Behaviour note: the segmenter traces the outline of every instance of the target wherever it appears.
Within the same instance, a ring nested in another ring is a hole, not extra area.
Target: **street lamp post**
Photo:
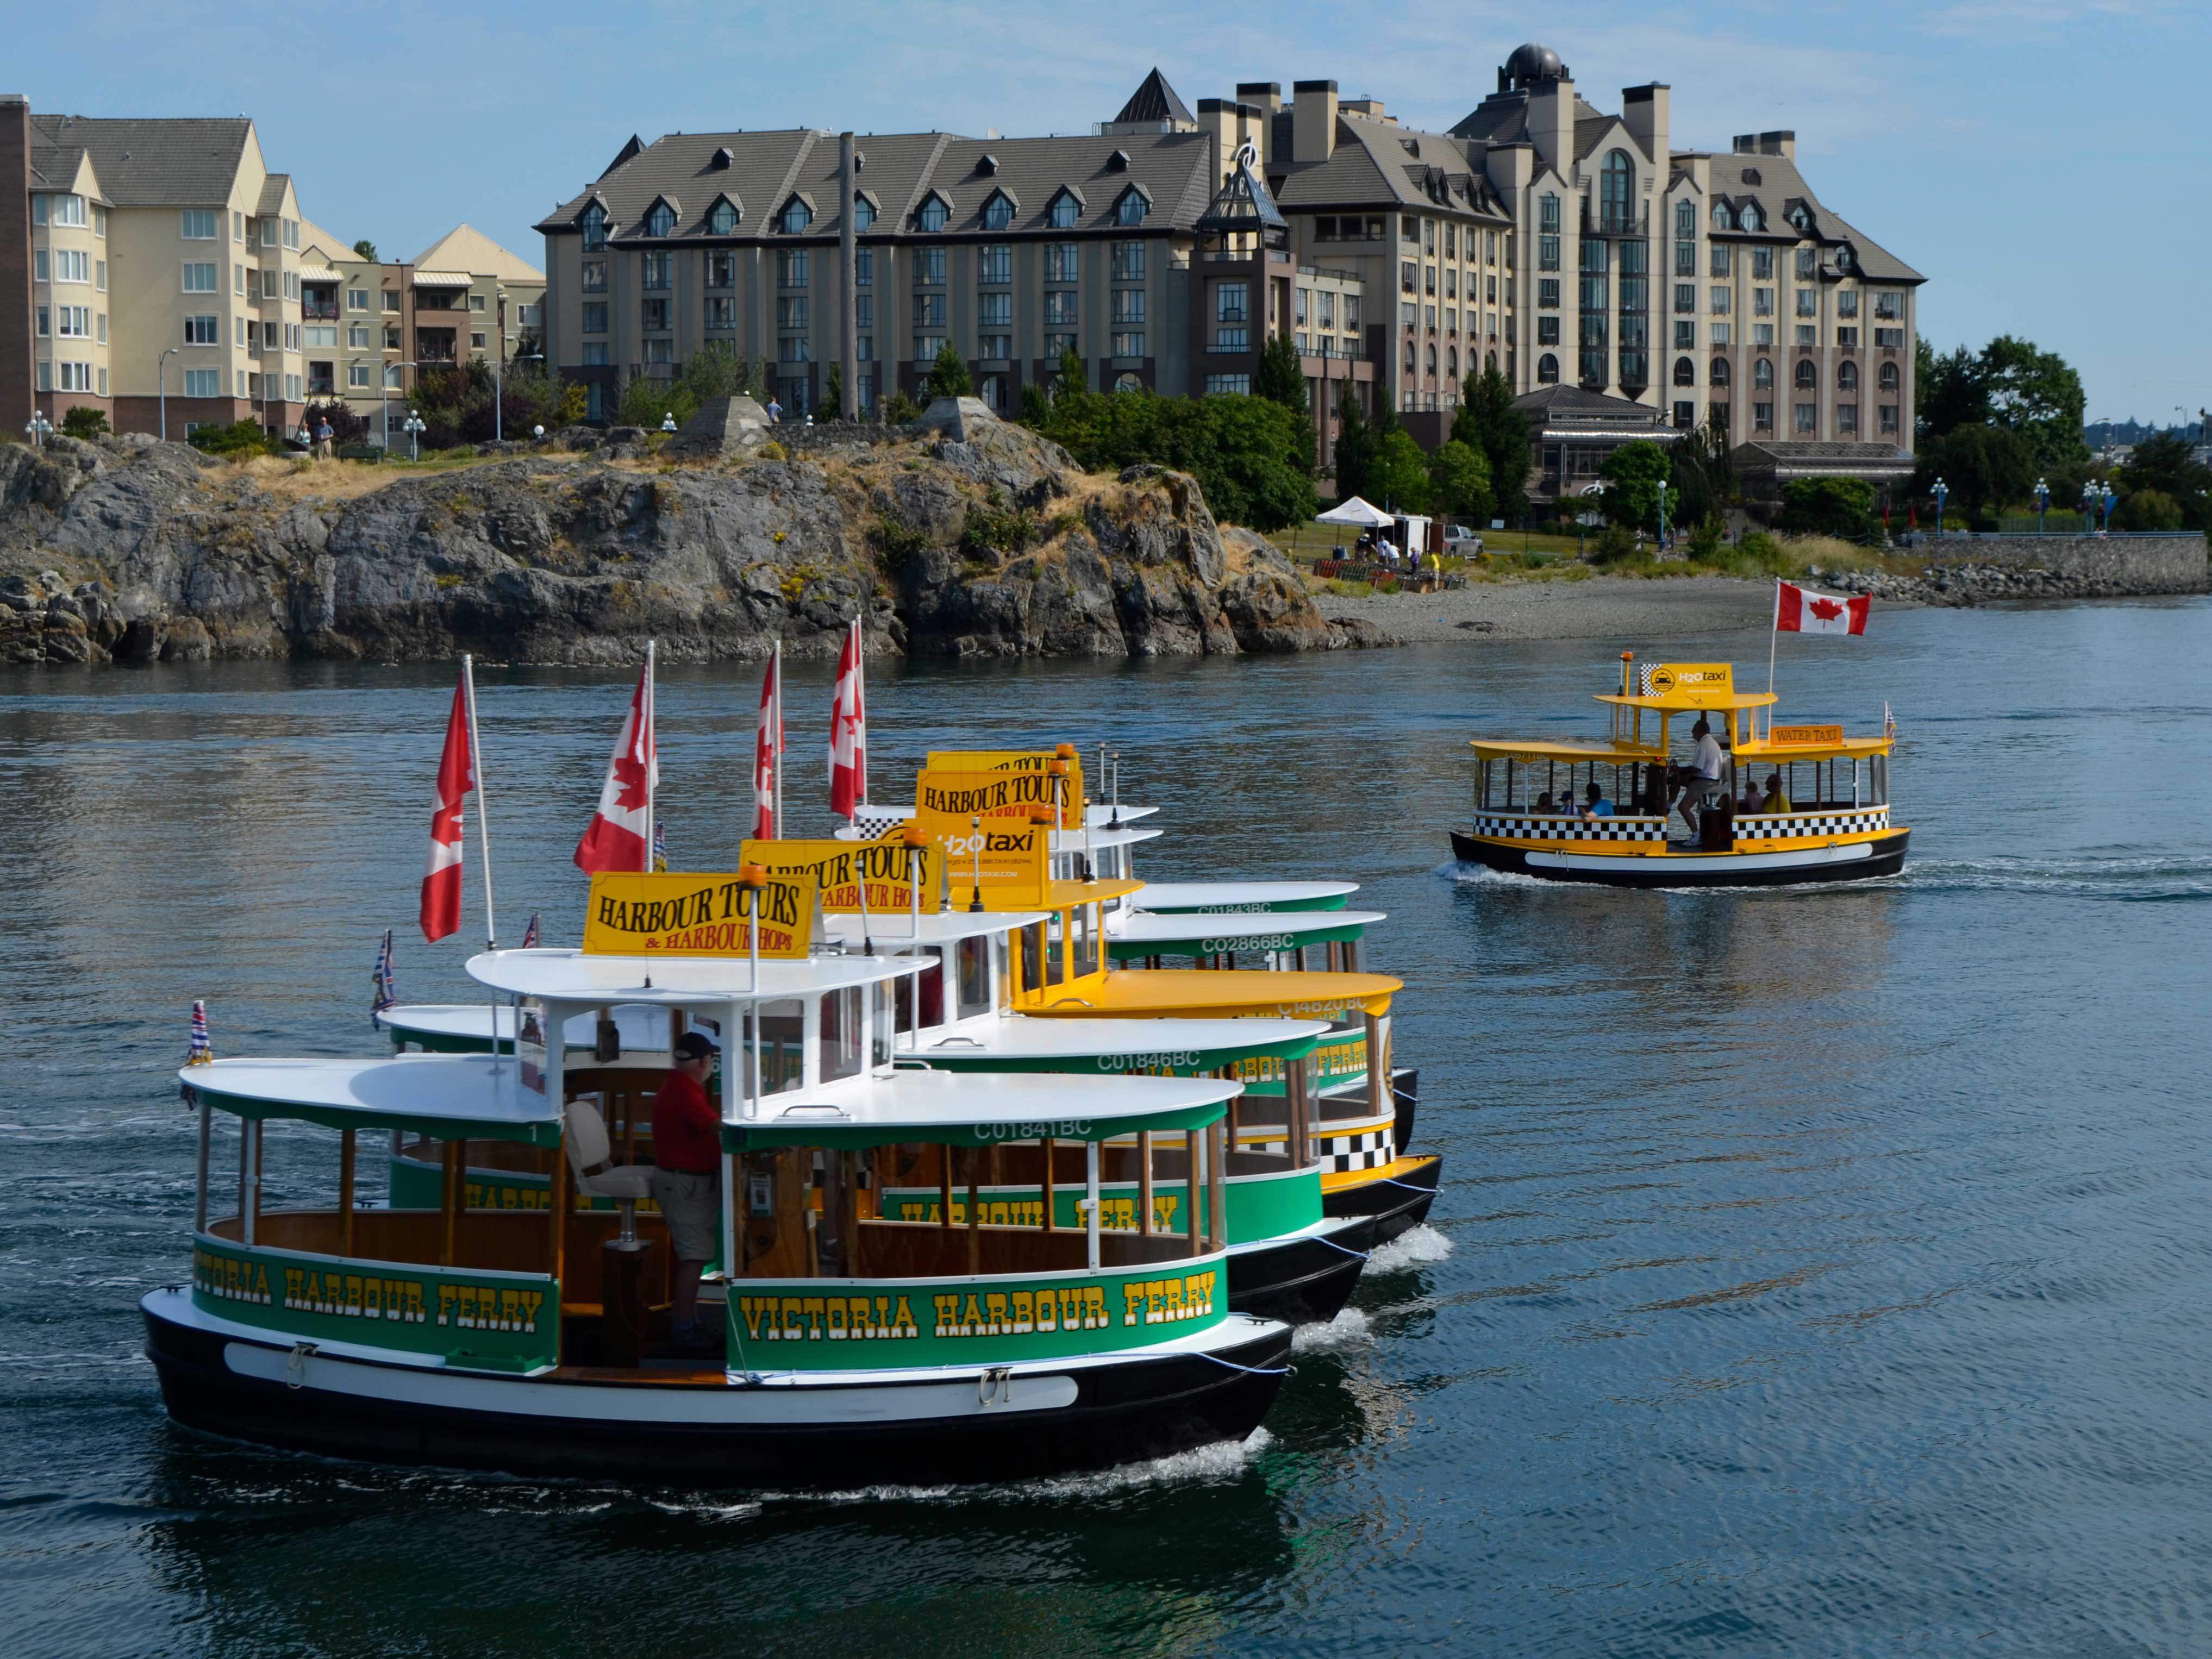
[[[2083,527],[2085,532],[2094,531],[2095,504],[2100,487],[2096,480],[2093,479],[2085,483],[2080,503],[2084,520]]]
[[[662,433],[672,434],[678,432],[678,428],[672,417],[672,410],[665,410],[663,422],[659,428]]]
[[[410,460],[419,460],[419,434],[426,428],[426,425],[421,419],[416,410],[410,407],[408,418],[401,428],[408,433],[410,438]]]
[[[389,392],[391,386],[387,373],[382,373],[383,383],[380,389],[380,448],[388,454],[389,435],[391,429],[389,420]],[[404,368],[421,366],[419,362],[412,361],[386,362],[380,367],[384,372],[393,367]]]
[[[1668,545],[1668,525],[1665,503],[1667,487],[1665,480],[1657,480],[1658,502],[1657,550],[1663,554]]]
[[[25,429],[33,447],[42,447],[51,438],[55,429],[51,422],[40,411],[34,411]]]
[[[1942,521],[1948,491],[1945,482],[1940,476],[1932,489],[1936,505],[1936,538],[1940,542],[1943,536]]]
[[[2110,535],[2110,519],[2117,495],[2108,479],[2102,487],[2101,498],[2104,513],[2102,533]]]
[[[2048,484],[2045,479],[2039,477],[2034,489],[2038,511],[2038,533],[2040,538],[2045,532],[2045,517],[2050,494]]]
[[[179,355],[180,348],[172,347],[162,351],[157,360],[157,383],[160,402],[160,430],[161,441],[167,442],[166,407],[166,381],[165,375],[166,360],[169,356]]]

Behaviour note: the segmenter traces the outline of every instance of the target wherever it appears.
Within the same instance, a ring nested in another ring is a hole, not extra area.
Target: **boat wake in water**
[[[1010,1494],[1043,1499],[1091,1499],[1136,1489],[1221,1480],[1240,1476],[1273,1441],[1268,1431],[1261,1427],[1241,1442],[1225,1441],[1201,1446],[1163,1458],[1083,1474],[1040,1478],[1025,1481],[929,1486],[882,1486],[817,1493],[762,1492],[763,1500],[815,1504],[898,1502],[1003,1503]]]
[[[1293,1334],[1292,1352],[1297,1354],[1334,1352],[1361,1345],[1372,1339],[1372,1322],[1367,1315],[1357,1308],[1346,1306],[1325,1322],[1298,1328]]]
[[[1902,875],[1883,884],[1917,891],[1997,891],[2127,902],[2189,902],[2212,899],[2212,858],[2177,854],[2115,854],[2070,858],[1993,858],[1926,860],[1909,867]]]
[[[1366,1270],[1370,1274],[1391,1273],[1443,1261],[1453,1253],[1451,1241],[1431,1225],[1424,1224],[1413,1228],[1376,1249],[1370,1256]]]

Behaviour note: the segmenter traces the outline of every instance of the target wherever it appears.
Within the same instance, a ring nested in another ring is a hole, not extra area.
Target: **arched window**
[[[1498,368],[1498,360],[1496,352],[1492,350],[1486,353],[1486,372],[1495,373]]]
[[[1893,363],[1884,363],[1880,368],[1880,388],[1886,392],[1895,392],[1899,389],[1900,380],[1899,367]]]
[[[787,202],[778,219],[778,229],[784,234],[797,234],[805,232],[811,224],[813,216],[812,210],[802,200],[795,197]]]
[[[1724,231],[1735,228],[1735,219],[1729,206],[1726,202],[1717,200],[1713,204],[1711,212],[1712,229]]]
[[[1405,374],[1411,375],[1417,372],[1417,355],[1415,343],[1409,338],[1405,343],[1403,359]]]
[[[1054,198],[1048,213],[1048,221],[1050,227],[1060,230],[1076,227],[1080,213],[1080,204],[1071,191],[1064,189]]]
[[[1774,371],[1771,361],[1762,357],[1755,362],[1754,368],[1754,389],[1771,390],[1774,385]]]
[[[1003,414],[1006,408],[1006,380],[1004,375],[992,374],[981,378],[980,389],[981,398],[987,407],[998,413]]]
[[[1817,386],[1817,368],[1811,361],[1802,361],[1796,365],[1794,374],[1794,384],[1798,390],[1808,392],[1815,390]]]
[[[1692,360],[1686,356],[1677,358],[1674,366],[1673,384],[1678,387],[1690,387],[1695,385],[1695,367]]]
[[[1456,347],[1453,346],[1447,349],[1446,359],[1448,377],[1455,382],[1459,376],[1459,362]]]
[[[1731,366],[1725,357],[1716,357],[1711,363],[1708,384],[1716,390],[1729,387],[1732,380]]]
[[[1115,222],[1122,226],[1135,226],[1142,223],[1149,210],[1150,204],[1140,192],[1133,188],[1125,191],[1116,203]]]
[[[1559,362],[1555,355],[1546,353],[1540,357],[1537,368],[1537,378],[1540,384],[1557,384],[1559,378]]]
[[[1837,374],[1837,385],[1839,391],[1857,391],[1860,382],[1858,366],[1854,362],[1845,361],[1839,365]]]
[[[916,228],[923,233],[935,233],[944,229],[948,217],[948,210],[943,198],[932,194],[924,202],[916,215]]]
[[[1740,227],[1746,231],[1757,232],[1765,231],[1765,226],[1763,212],[1757,203],[1753,201],[1746,203],[1740,212]]]
[[[1144,384],[1141,375],[1134,372],[1123,372],[1116,377],[1114,387],[1115,392],[1137,392],[1144,390]]]
[[[1625,152],[1616,149],[1607,154],[1602,165],[1601,175],[1601,228],[1607,232],[1626,231],[1633,228],[1632,206],[1635,179],[1633,165]]]
[[[1012,225],[1015,211],[1011,200],[1002,192],[994,192],[985,204],[982,215],[984,228],[994,231],[1003,231]]]
[[[1438,365],[1437,347],[1433,344],[1426,346],[1425,356],[1425,371],[1428,375],[1433,376],[1437,374]]]
[[[855,196],[854,210],[854,220],[856,233],[866,231],[872,228],[877,218],[877,210],[872,202],[864,196]]]
[[[580,224],[584,250],[589,252],[603,250],[606,244],[607,218],[604,210],[596,202],[587,206],[581,216]]]
[[[672,234],[675,223],[675,213],[665,201],[656,201],[647,213],[642,233],[650,238],[665,238]]]
[[[726,199],[718,199],[708,212],[707,227],[709,234],[720,236],[726,236],[733,234],[738,222],[737,210]]]

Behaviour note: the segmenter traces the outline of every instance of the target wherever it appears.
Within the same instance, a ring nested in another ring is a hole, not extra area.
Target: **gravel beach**
[[[1632,637],[1650,640],[1737,629],[1765,629],[1771,620],[1773,583],[1712,576],[1651,579],[1594,576],[1586,579],[1474,583],[1461,590],[1353,599],[1316,593],[1316,605],[1330,620],[1358,618],[1373,623],[1410,642]]]

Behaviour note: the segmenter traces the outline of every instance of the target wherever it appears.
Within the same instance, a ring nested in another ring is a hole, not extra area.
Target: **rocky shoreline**
[[[1869,595],[1887,603],[1959,608],[2004,600],[2073,600],[2132,597],[2175,591],[2119,576],[2062,573],[2046,568],[1970,562],[1931,565],[1918,577],[1875,571],[1812,568],[1807,579],[1843,594]]]
[[[1155,656],[1333,649],[1398,643],[1382,627],[1323,617],[1290,563],[1256,534],[1216,526],[1194,479],[1152,466],[1108,477],[1083,473],[1060,447],[966,402],[934,427],[782,429],[657,455],[637,432],[589,434],[530,449],[507,444],[475,465],[393,477],[356,464],[275,458],[231,464],[138,435],[0,447],[0,662],[68,665],[296,657],[393,661],[450,659],[469,650],[493,661],[588,665],[637,660],[650,638],[670,659],[758,659],[778,641],[793,655],[834,655],[850,617],[863,616],[872,651],[952,656]]]

